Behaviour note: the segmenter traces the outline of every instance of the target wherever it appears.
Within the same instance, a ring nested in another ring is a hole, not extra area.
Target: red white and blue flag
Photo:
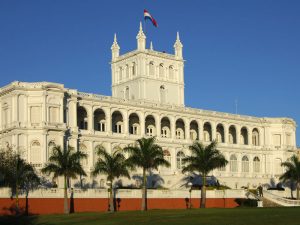
[[[144,20],[148,20],[146,19],[150,20],[155,27],[158,27],[158,25],[156,21],[146,9],[144,9]]]

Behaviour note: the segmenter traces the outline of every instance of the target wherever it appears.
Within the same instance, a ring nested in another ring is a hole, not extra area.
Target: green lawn
[[[69,215],[48,215],[24,217],[0,217],[0,225],[13,224],[15,225],[24,224],[55,225],[113,225],[134,225],[138,224],[149,225],[194,225],[198,224],[205,225],[267,225],[300,225],[300,208],[236,208],[234,209],[203,209],[181,210],[151,210],[147,212],[134,211],[113,213],[77,213]]]

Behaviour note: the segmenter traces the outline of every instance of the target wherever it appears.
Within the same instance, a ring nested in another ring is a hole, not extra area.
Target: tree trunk
[[[298,180],[296,184],[297,190],[297,199],[298,201],[300,196],[299,195],[300,187],[300,183]]]
[[[206,206],[206,176],[204,173],[202,176],[202,181],[201,196],[201,201],[200,208],[205,208]]]
[[[142,209],[140,210],[144,211],[147,211],[147,178],[145,169],[143,169],[143,180],[142,195]]]
[[[29,194],[27,190],[26,193],[26,197],[25,201],[26,199],[25,206],[25,215],[28,216],[29,214],[29,207],[28,198],[28,194]]]
[[[19,192],[18,183],[16,180],[16,214],[19,214]]]
[[[64,176],[64,212],[65,214],[69,214],[68,203],[67,188],[67,178],[68,177]]]
[[[110,180],[111,184],[110,182],[110,212],[114,212],[114,203],[113,188],[113,182],[114,181]]]

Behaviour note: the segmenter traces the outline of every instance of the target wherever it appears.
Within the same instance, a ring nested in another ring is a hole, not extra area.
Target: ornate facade
[[[163,186],[173,189],[182,187],[184,175],[181,174],[182,162],[183,157],[189,153],[188,146],[196,140],[209,144],[213,139],[218,141],[218,147],[226,157],[229,162],[225,168],[213,171],[212,176],[216,176],[221,183],[236,188],[244,186],[254,187],[260,183],[270,183],[271,178],[276,180],[283,170],[280,164],[292,155],[296,149],[296,124],[294,120],[289,118],[262,118],[189,108],[184,106],[184,62],[182,52],[183,47],[178,34],[174,45],[175,55],[153,50],[152,42],[149,50],[146,46],[146,38],[141,26],[137,38],[137,49],[120,56],[120,49],[115,36],[112,48],[112,60],[111,64],[112,76],[112,97],[80,92],[74,89],[65,88],[62,84],[45,82],[29,83],[16,81],[0,89],[0,142],[2,147],[11,146],[39,170],[46,162],[51,152],[52,146],[56,144],[64,146],[68,144],[87,153],[89,157],[81,163],[89,174],[96,160],[95,147],[102,144],[109,152],[124,147],[142,137],[156,136],[158,142],[164,149],[165,158],[171,163],[171,168],[162,168],[154,173],[158,174],[164,181]],[[105,183],[105,178],[101,176],[94,178],[88,177],[81,182],[94,187],[103,187]],[[138,185],[138,179],[123,180],[124,184]],[[72,181],[70,185],[75,185],[77,181]]]

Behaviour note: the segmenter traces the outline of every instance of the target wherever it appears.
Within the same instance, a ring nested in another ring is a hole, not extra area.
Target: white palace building
[[[211,111],[186,107],[184,101],[184,61],[182,51],[183,47],[178,34],[174,46],[175,54],[170,54],[153,50],[152,42],[150,48],[146,50],[146,38],[141,25],[137,37],[137,49],[122,55],[115,35],[111,49],[112,53],[111,69],[112,73],[112,97],[80,92],[75,89],[65,88],[63,84],[44,82],[31,83],[15,81],[0,89],[0,141],[2,149],[10,145],[39,170],[45,165],[54,144],[64,146],[68,144],[87,153],[89,157],[82,162],[85,169],[89,174],[96,160],[95,147],[101,144],[110,152],[133,143],[137,138],[156,136],[159,145],[163,147],[165,157],[171,164],[171,168],[162,168],[154,173],[159,175],[164,181],[163,186],[172,189],[182,188],[184,176],[181,172],[183,157],[189,153],[188,147],[196,140],[200,141],[207,145],[213,140],[218,140],[218,147],[229,161],[228,165],[224,168],[213,171],[211,175],[217,177],[220,183],[235,188],[246,186],[253,188],[260,184],[270,183],[273,178],[276,182],[283,169],[280,164],[289,158],[296,151],[296,124],[294,120],[289,118],[263,118]],[[93,178],[88,176],[81,182],[94,187],[104,187],[106,180],[104,176]],[[122,184],[137,185],[139,181],[133,178],[129,180],[124,180]],[[59,186],[63,185],[61,181],[57,180]],[[79,181],[71,181],[72,186]]]

